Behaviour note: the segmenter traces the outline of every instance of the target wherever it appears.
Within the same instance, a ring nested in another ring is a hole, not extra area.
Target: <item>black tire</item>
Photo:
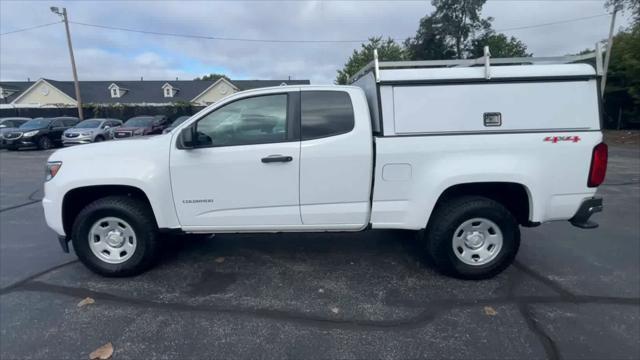
[[[100,142],[106,140],[101,136],[97,136],[94,140],[94,142]]]
[[[158,253],[157,226],[152,212],[143,201],[125,196],[109,196],[95,201],[86,206],[79,214],[74,222],[72,232],[72,241],[74,249],[81,262],[91,270],[103,276],[114,277],[132,276],[142,273],[153,265]],[[118,264],[113,264],[103,261],[94,254],[89,245],[89,233],[92,226],[99,220],[106,217],[118,217],[130,224],[135,234],[137,244],[132,256],[127,260]]]
[[[443,274],[463,279],[485,279],[493,277],[508,267],[514,260],[520,245],[520,235],[519,226],[513,215],[501,204],[488,198],[477,196],[464,196],[449,200],[437,207],[432,215],[425,233],[427,252],[430,259]],[[454,232],[466,221],[475,218],[483,218],[489,220],[497,225],[503,237],[502,247],[494,258],[482,265],[470,265],[460,260],[454,252],[453,245]]]
[[[38,149],[43,150],[47,150],[51,148],[53,144],[52,143],[48,136],[42,136],[38,141]]]

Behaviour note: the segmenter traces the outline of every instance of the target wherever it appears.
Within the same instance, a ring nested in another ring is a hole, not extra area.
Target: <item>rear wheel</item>
[[[138,274],[149,268],[156,258],[158,247],[156,237],[157,230],[153,214],[145,203],[139,200],[125,196],[110,196],[95,201],[84,208],[77,217],[74,223],[72,231],[72,240],[75,251],[83,264],[96,273],[106,276],[129,276]]]
[[[42,136],[38,141],[38,148],[41,150],[46,150],[50,149],[53,145],[50,139],[46,136]]]
[[[455,277],[466,279],[483,279],[492,277],[501,272],[512,263],[518,250],[520,242],[520,235],[518,223],[511,213],[502,204],[487,198],[476,196],[466,196],[451,200],[441,205],[436,208],[425,234],[427,249],[432,260],[442,272]]]

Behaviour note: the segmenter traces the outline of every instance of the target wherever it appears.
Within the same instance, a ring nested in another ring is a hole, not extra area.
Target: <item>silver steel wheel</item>
[[[88,239],[90,248],[94,255],[104,262],[112,264],[119,264],[128,260],[135,252],[137,245],[136,236],[132,227],[125,220],[115,217],[105,217],[95,222],[92,226],[89,232]]]
[[[494,259],[501,251],[503,244],[503,236],[499,227],[493,222],[484,218],[473,218],[462,223],[454,232],[452,244],[453,250],[458,259],[468,265],[477,266],[485,265]]]

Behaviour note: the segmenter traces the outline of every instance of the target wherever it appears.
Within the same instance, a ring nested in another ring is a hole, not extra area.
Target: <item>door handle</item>
[[[262,163],[266,163],[283,162],[288,162],[292,161],[292,157],[290,156],[276,155],[271,155],[261,159]]]

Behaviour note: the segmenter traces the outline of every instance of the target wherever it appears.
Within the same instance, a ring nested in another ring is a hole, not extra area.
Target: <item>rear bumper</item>
[[[575,215],[569,220],[571,224],[577,227],[585,229],[591,229],[596,228],[600,225],[594,222],[589,220],[592,215],[603,210],[603,202],[602,198],[593,197],[593,198],[586,199],[583,201]]]

